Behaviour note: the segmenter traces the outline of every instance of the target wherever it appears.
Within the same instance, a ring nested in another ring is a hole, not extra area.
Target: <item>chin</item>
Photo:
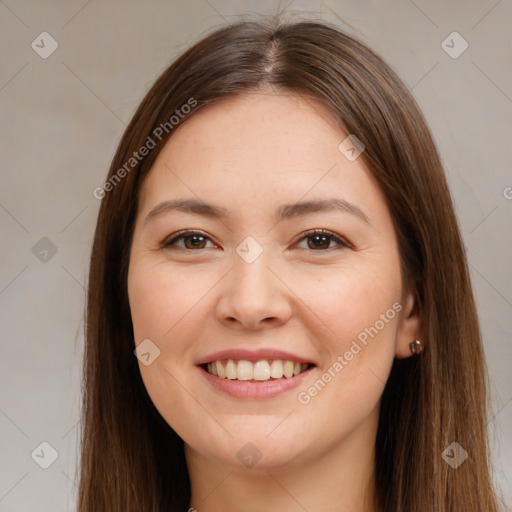
[[[192,439],[184,439],[190,448],[201,456],[217,460],[223,464],[237,471],[244,469],[259,470],[292,466],[298,464],[303,457],[305,450],[305,446],[294,441],[295,437],[289,427],[278,432],[275,420],[261,429],[249,428],[240,428],[233,431],[233,437],[231,437],[222,430],[220,437],[206,440]],[[231,430],[228,425],[226,429]],[[273,429],[277,431],[271,433]],[[271,423],[271,427],[267,428]]]

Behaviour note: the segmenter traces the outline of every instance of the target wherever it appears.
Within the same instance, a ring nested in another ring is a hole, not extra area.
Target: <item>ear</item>
[[[417,295],[416,289],[413,285],[405,295],[402,302],[404,308],[401,316],[397,334],[396,352],[395,357],[400,359],[409,357],[413,355],[410,348],[410,344],[416,340],[420,340],[424,349],[426,342],[424,334],[423,321],[423,311]]]

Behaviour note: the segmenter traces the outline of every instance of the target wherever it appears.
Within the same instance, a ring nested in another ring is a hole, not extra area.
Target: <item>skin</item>
[[[229,511],[371,511],[378,507],[373,500],[375,443],[381,396],[394,359],[411,356],[409,342],[423,337],[414,289],[403,284],[396,234],[385,199],[361,157],[351,162],[337,148],[347,135],[335,123],[328,111],[318,101],[293,94],[265,91],[229,98],[201,109],[177,128],[156,160],[141,189],[129,266],[128,289],[136,346],[148,338],[160,349],[160,356],[147,366],[139,363],[142,379],[154,404],[171,427],[184,439],[192,490],[191,506],[200,512]],[[254,349],[276,347],[315,362],[316,366],[299,387],[272,398],[247,400],[223,395],[202,377],[195,363],[201,358],[218,351],[233,348]],[[328,384],[306,404],[298,402],[298,393],[306,390],[326,372],[365,328],[372,326],[397,302],[402,310],[379,331]],[[282,204],[333,197],[342,198],[358,206],[369,217],[369,224],[352,213],[336,211],[319,212],[274,223],[271,213]],[[231,215],[223,221],[189,213],[168,211],[144,221],[149,212],[161,201],[188,197],[227,208]],[[198,230],[208,238],[197,248],[185,239],[178,240],[174,247],[161,248],[171,235],[183,229]],[[248,235],[263,247],[263,254],[248,264],[235,250]],[[318,248],[302,233],[314,229],[328,229],[351,244],[346,248],[330,237]],[[247,467],[236,454],[250,441],[262,456],[253,467]]]

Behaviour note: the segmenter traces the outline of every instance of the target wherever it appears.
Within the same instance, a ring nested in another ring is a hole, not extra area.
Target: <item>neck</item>
[[[216,460],[207,459],[187,445],[186,455],[191,484],[191,507],[199,512],[233,512],[241,510],[245,512],[275,511],[284,512],[306,511],[311,512],[375,512],[378,508],[374,499],[375,483],[375,443],[379,412],[377,407],[357,429],[332,445],[321,454],[315,453],[314,458],[304,456],[294,457],[286,466],[251,468],[229,466]]]

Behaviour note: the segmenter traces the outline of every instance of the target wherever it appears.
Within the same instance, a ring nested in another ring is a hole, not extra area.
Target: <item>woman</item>
[[[283,25],[243,22],[219,29],[189,49],[161,75],[138,108],[119,145],[106,183],[94,192],[102,200],[91,259],[87,321],[80,497],[80,511],[289,510],[402,511],[497,511],[489,467],[486,426],[486,372],[477,316],[461,237],[439,156],[421,112],[407,89],[391,69],[368,47],[333,27],[312,21]]]

